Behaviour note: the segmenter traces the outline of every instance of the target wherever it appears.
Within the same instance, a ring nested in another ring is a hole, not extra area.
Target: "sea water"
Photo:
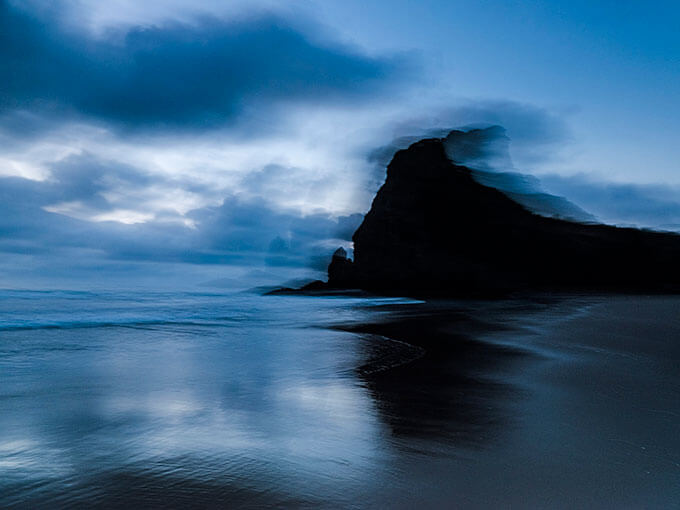
[[[325,328],[331,323],[361,321],[368,307],[400,301],[393,299],[270,297],[242,293],[146,292],[1,291],[0,306],[0,505],[54,506],[96,503],[112,505],[136,502],[149,505],[266,504],[336,502],[348,503],[370,483],[365,474],[380,470],[389,455],[378,438],[385,434],[373,401],[354,371],[367,360],[366,339]]]

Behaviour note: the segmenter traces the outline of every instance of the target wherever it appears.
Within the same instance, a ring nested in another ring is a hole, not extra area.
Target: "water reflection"
[[[2,364],[0,465],[4,474],[0,483],[0,506],[45,506],[93,503],[120,506],[135,502],[149,506],[226,503],[317,504],[331,496],[334,502],[351,501],[353,491],[366,491],[371,482],[367,475],[381,472],[390,454],[383,444],[384,426],[375,411],[375,403],[354,369],[365,362],[364,342],[355,335],[308,326],[328,320],[329,315],[350,319],[365,313],[346,303],[320,301],[315,309],[298,300],[245,302],[238,299],[219,302],[213,316],[252,314],[247,320],[189,324],[180,317],[165,324],[149,324],[135,319],[131,324],[78,327],[9,329],[1,332],[0,360]]]
[[[478,341],[482,333],[508,327],[502,323],[481,321],[474,315],[479,309],[469,303],[434,302],[417,305],[385,305],[366,322],[335,326],[341,330],[362,334],[367,341],[364,345],[369,362],[359,367],[358,372],[376,403],[381,420],[388,424],[392,435],[401,440],[396,443],[407,448],[440,448],[442,443],[468,448],[491,447],[502,432],[508,430],[512,415],[508,408],[512,401],[521,397],[521,390],[501,376],[533,353],[519,348]],[[414,444],[416,437],[427,440]],[[481,308],[489,308],[490,304],[482,304]],[[391,339],[399,340],[396,345]]]
[[[85,296],[79,301],[69,294],[67,306],[55,296],[41,315],[35,300],[10,301],[5,330],[0,309],[0,470],[0,507],[98,506],[103,507],[359,507],[428,502],[435,506],[457,501],[464,489],[449,482],[455,471],[459,483],[468,483],[467,457],[496,450],[513,430],[513,406],[525,397],[506,375],[515,372],[530,356],[521,348],[473,340],[510,322],[483,320],[474,312],[491,308],[451,303],[420,304],[368,299],[194,295],[158,296],[155,309],[147,296],[136,309],[133,296]]]

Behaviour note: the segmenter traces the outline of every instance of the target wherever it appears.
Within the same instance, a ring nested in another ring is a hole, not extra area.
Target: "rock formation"
[[[642,291],[676,291],[680,289],[680,236],[674,234],[575,222],[536,214],[511,198],[512,194],[484,185],[472,169],[452,162],[450,137],[421,140],[395,154],[387,169],[387,176],[363,222],[354,234],[354,261],[348,260],[344,250],[336,252],[330,265],[328,289],[358,288],[381,293],[423,295],[465,295],[501,292],[523,289],[538,289]]]

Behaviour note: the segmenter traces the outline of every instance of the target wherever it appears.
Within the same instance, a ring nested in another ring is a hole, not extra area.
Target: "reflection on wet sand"
[[[439,301],[414,305],[387,305],[374,315],[374,322],[334,326],[338,329],[363,335],[368,362],[356,369],[376,403],[380,418],[388,425],[398,444],[406,448],[413,448],[412,439],[420,438],[455,444],[460,447],[476,448],[491,447],[512,421],[511,405],[513,400],[521,398],[521,390],[498,375],[512,369],[521,359],[533,356],[531,352],[515,347],[508,347],[478,340],[480,333],[512,328],[499,322],[483,322],[456,303]],[[421,442],[420,448],[428,443]]]

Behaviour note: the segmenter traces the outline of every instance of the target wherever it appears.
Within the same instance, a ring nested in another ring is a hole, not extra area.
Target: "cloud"
[[[128,210],[145,211],[145,206],[134,203],[153,200],[155,195],[175,184],[165,176],[153,175],[137,168],[112,161],[103,161],[88,153],[77,156],[70,156],[53,165],[49,179],[38,181],[17,177],[0,177],[0,254],[17,254],[67,259],[75,266],[101,261],[183,262],[197,265],[222,264],[259,268],[270,266],[309,267],[324,269],[330,255],[337,246],[350,244],[351,235],[363,217],[359,214],[337,217],[322,212],[304,215],[295,209],[283,209],[274,202],[246,194],[228,195],[219,206],[197,208],[182,214],[172,210],[150,211],[144,222],[105,221]],[[87,221],[79,217],[78,211],[90,219],[100,217],[99,221]],[[179,183],[184,189],[190,186]]]
[[[442,117],[451,119],[461,125],[499,125],[504,127],[513,144],[532,145],[539,151],[547,145],[564,143],[570,136],[564,117],[547,109],[530,104],[507,100],[486,100],[468,102],[444,112]]]
[[[319,269],[325,269],[330,259],[330,254],[340,245],[349,246],[351,236],[363,218],[360,214],[336,217],[323,213],[300,215],[296,210],[278,210],[261,198],[248,199],[244,200],[237,196],[228,198],[218,207],[205,208],[191,212],[191,217],[195,219],[200,226],[200,244],[217,253],[232,253],[242,258],[254,260],[264,256],[266,263],[277,265],[300,266],[313,266]]]
[[[186,177],[173,177],[159,173],[152,173],[125,163],[104,159],[87,152],[70,155],[50,165],[50,176],[42,187],[47,203],[40,203],[44,209],[77,218],[94,221],[115,220],[125,223],[136,223],[150,219],[187,222],[181,215],[191,208],[190,203],[200,203],[211,197],[216,201],[222,190]]]
[[[647,184],[613,183],[596,180],[584,174],[569,176],[561,176],[552,174],[540,176],[543,187],[549,191],[563,195],[587,211],[592,213],[602,222],[623,225],[635,225],[659,229],[680,230],[680,190],[671,186]]]
[[[313,39],[291,25],[287,20],[272,15],[234,20],[205,16],[183,23],[175,21],[159,25],[131,27],[108,31],[99,37],[43,20],[27,11],[15,9],[5,0],[0,0],[0,54],[3,64],[0,68],[0,113],[4,122],[28,132],[39,127],[38,122],[28,125],[29,116],[21,116],[16,112],[29,112],[54,119],[74,118],[98,121],[122,130],[201,130],[229,125],[248,117],[266,125],[272,122],[277,106],[293,103],[332,103],[371,97],[398,75],[403,63],[397,59],[368,57],[350,48]]]
[[[455,106],[446,105],[432,106],[428,108],[429,114],[407,117],[396,123],[394,130],[396,137],[392,143],[371,154],[381,164],[396,151],[423,137],[444,137],[453,129],[487,128],[493,126],[502,126],[509,141],[512,163],[522,169],[551,161],[557,154],[572,138],[564,115],[532,104],[509,100],[462,100]]]

